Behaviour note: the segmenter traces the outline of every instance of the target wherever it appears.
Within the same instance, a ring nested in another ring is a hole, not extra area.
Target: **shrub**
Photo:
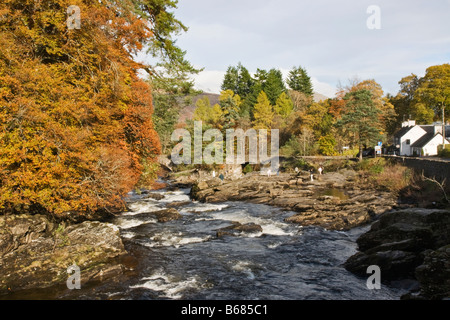
[[[438,155],[439,157],[450,158],[450,145],[446,145],[444,149],[442,146],[443,145],[439,146],[438,147]]]
[[[411,184],[413,177],[413,171],[410,169],[400,165],[393,165],[384,167],[382,172],[373,174],[371,178],[376,187],[383,189],[388,191],[397,193]]]
[[[245,174],[253,172],[253,166],[249,164],[248,164],[244,167],[243,172]]]

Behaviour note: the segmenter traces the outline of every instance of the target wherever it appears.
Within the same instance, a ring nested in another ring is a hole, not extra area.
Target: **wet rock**
[[[382,280],[415,279],[419,282],[420,291],[403,296],[402,299],[440,299],[450,297],[450,211],[415,208],[410,208],[387,213],[381,216],[379,220],[372,224],[371,229],[357,239],[360,252],[349,258],[344,265],[346,269],[356,274],[363,276],[368,266],[377,264],[381,270]]]
[[[118,228],[111,224],[92,221],[88,221],[78,224],[65,227],[61,225],[57,228],[43,216],[23,216],[0,218],[3,227],[1,248],[7,248],[0,259],[0,294],[5,294],[12,291],[34,288],[45,288],[57,285],[65,285],[68,276],[67,268],[75,263],[81,268],[81,281],[83,285],[95,278],[100,276],[104,278],[119,274],[124,270],[123,266],[115,260],[127,253],[124,248]]]
[[[219,238],[227,235],[231,236],[235,236],[239,235],[243,233],[250,233],[248,234],[262,232],[262,228],[260,225],[253,223],[242,224],[238,222],[232,222],[232,225],[217,230],[216,234]]]
[[[178,201],[174,202],[168,203],[166,205],[167,208],[176,208],[187,205],[191,203],[190,201]]]
[[[152,199],[156,200],[160,200],[164,198],[164,195],[157,193],[151,193],[151,192],[147,194],[143,199],[149,198]]]
[[[346,269],[360,276],[366,276],[366,273],[368,266],[375,265],[379,266],[381,271],[381,280],[388,280],[410,278],[413,276],[415,268],[421,261],[420,257],[413,253],[397,250],[390,250],[386,251],[375,252],[372,254],[361,253],[361,252],[354,255],[347,260],[344,265]]]
[[[152,212],[145,213],[143,214],[148,214],[156,216],[158,222],[166,222],[174,220],[177,220],[182,218],[182,216],[176,209],[172,208],[170,208],[166,209]]]
[[[433,251],[426,252],[423,264],[416,268],[415,273],[416,278],[419,280],[421,289],[418,296],[427,299],[439,299],[450,298],[450,244]]]

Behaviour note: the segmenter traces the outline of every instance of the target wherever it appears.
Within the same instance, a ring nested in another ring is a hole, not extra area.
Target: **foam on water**
[[[255,275],[252,270],[252,263],[248,261],[238,261],[237,263],[233,264],[234,265],[230,268],[235,271],[240,272],[246,275],[249,280],[253,280],[255,279]]]
[[[187,245],[187,244],[204,242],[209,240],[213,237],[209,236],[203,237],[188,237],[184,236],[181,232],[176,233],[162,232],[163,233],[158,233],[150,237],[151,242],[147,242],[144,246],[151,247],[165,247],[172,246],[178,248],[183,245]]]
[[[228,205],[224,204],[220,204],[200,203],[195,203],[194,207],[185,208],[181,210],[180,209],[180,213],[198,213],[214,211],[220,211],[228,207]]]
[[[241,210],[237,210],[233,212],[220,212],[212,214],[213,219],[216,219],[230,221],[236,221],[243,224],[250,223],[254,223],[260,225],[262,228],[262,234],[280,236],[291,235],[295,234],[291,225],[279,221],[275,221],[271,219],[256,217],[250,215],[245,211]]]
[[[144,220],[138,219],[127,219],[119,217],[120,218],[115,219],[115,224],[121,229],[127,229],[139,226],[145,224],[151,223],[155,223],[158,221],[155,219],[148,219]]]
[[[124,213],[122,214],[126,216],[129,215],[135,215],[147,212],[153,212],[164,209],[164,208],[158,205],[158,202],[154,201],[140,201],[133,203],[129,204],[130,211]]]
[[[170,191],[172,192],[167,192],[163,193],[164,197],[163,199],[159,200],[159,201],[163,203],[178,202],[190,201],[190,198],[187,192],[185,191]]]
[[[190,289],[195,289],[200,287],[198,281],[194,276],[184,280],[175,278],[164,273],[164,272],[160,270],[148,277],[143,278],[144,283],[130,287],[133,288],[143,288],[163,293],[161,297],[165,297],[173,299],[181,299],[183,296],[183,291]]]

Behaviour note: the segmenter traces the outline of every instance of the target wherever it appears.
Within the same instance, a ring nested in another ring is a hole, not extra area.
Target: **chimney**
[[[411,127],[416,125],[416,124],[415,120],[410,120],[402,122],[402,127]]]
[[[442,130],[443,126],[442,128],[442,124],[438,123],[440,124],[436,123],[433,127],[434,127],[434,135],[438,134],[438,133],[442,134],[443,131]]]

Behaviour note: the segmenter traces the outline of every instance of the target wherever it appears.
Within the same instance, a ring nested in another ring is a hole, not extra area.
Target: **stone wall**
[[[450,161],[440,160],[439,159],[421,158],[402,157],[394,156],[386,156],[384,157],[397,162],[415,170],[418,173],[423,173],[426,177],[438,179],[437,180],[442,182],[445,178],[447,182],[450,182]]]

